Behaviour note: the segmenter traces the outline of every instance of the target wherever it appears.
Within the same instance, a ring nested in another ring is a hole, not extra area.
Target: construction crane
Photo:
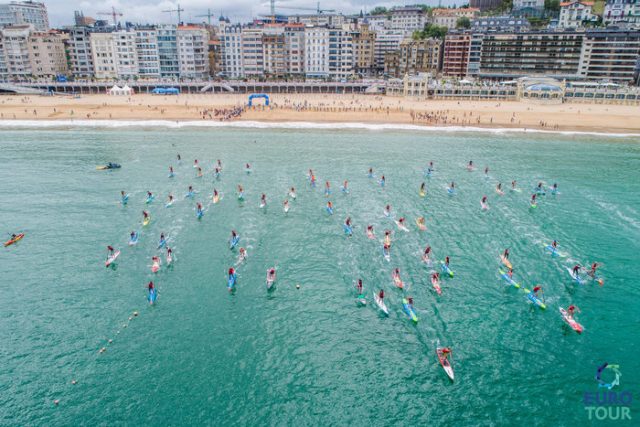
[[[185,10],[180,7],[180,4],[177,4],[177,8],[176,9],[166,10],[161,11],[164,13],[170,13],[177,12],[178,20],[178,24],[182,23],[181,18],[181,12],[183,12]]]
[[[211,26],[211,19],[214,15],[211,11],[211,9],[207,9],[207,14],[200,15],[196,15],[196,17],[207,17],[208,19],[208,25]]]
[[[317,2],[317,7],[315,8],[299,7],[285,7],[279,6],[279,9],[301,10],[315,11],[317,14],[321,14],[327,12],[335,12],[335,10],[333,9],[321,9],[320,6],[320,2]]]
[[[114,22],[114,26],[116,26],[116,28],[118,24],[117,22],[117,18],[118,16],[122,17],[123,15],[123,13],[116,11],[115,7],[112,6],[112,10],[109,12],[99,12],[96,14],[101,15],[107,15],[112,17]]]

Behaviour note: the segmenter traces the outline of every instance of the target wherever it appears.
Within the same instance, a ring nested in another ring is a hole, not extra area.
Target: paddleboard
[[[560,307],[559,310],[561,314],[564,321],[575,331],[579,334],[581,334],[583,330],[583,326],[572,318],[569,315],[566,310]]]
[[[383,300],[381,300],[376,292],[373,292],[374,298],[374,300],[379,309],[386,315],[388,316],[389,314],[388,308],[387,307]]]
[[[112,255],[108,257],[108,258],[105,262],[105,267],[108,267],[113,264],[120,254],[120,250],[116,250]]]

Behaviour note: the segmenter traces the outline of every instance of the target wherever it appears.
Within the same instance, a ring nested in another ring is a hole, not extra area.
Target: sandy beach
[[[135,95],[130,96],[87,95],[77,98],[62,96],[32,96],[6,95],[0,96],[0,120],[173,120],[177,121],[208,120],[239,120],[281,122],[343,122],[405,124],[432,126],[463,126],[493,128],[515,128],[612,133],[640,133],[640,106],[593,104],[565,104],[549,105],[510,101],[417,100],[408,98],[366,95],[312,94],[271,94],[271,105],[265,108],[263,100],[257,100],[254,107],[246,108],[247,94],[184,94],[176,96]]]

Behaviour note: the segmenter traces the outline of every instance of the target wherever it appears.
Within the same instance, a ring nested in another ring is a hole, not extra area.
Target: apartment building
[[[488,10],[494,10],[501,6],[503,0],[470,0],[469,3],[470,7],[479,9],[482,13]]]
[[[374,45],[374,59],[376,72],[382,72],[384,69],[384,62],[385,54],[394,52],[398,49],[401,41],[412,34],[403,30],[391,29],[381,29],[376,32],[376,37]]]
[[[177,40],[177,27],[174,25],[160,25],[156,27],[157,35],[158,53],[160,72],[161,77],[166,78],[178,78],[180,75],[180,71],[178,51]]]
[[[68,64],[65,46],[66,35],[53,31],[39,32],[41,31],[35,31],[30,34],[28,42],[29,56],[32,75],[38,77],[51,77],[66,74],[68,69]]]
[[[35,31],[49,31],[49,26],[48,13],[44,3],[28,1],[13,1],[9,3],[0,4],[0,27],[8,26],[25,25],[32,24]]]
[[[271,78],[284,78],[288,73],[288,67],[286,38],[284,34],[284,27],[279,26],[275,27],[266,28],[262,35],[263,63],[263,76]]]
[[[135,41],[139,73],[139,77],[144,78],[158,78],[161,76],[160,69],[160,61],[158,45],[158,31],[153,27],[137,27],[135,30]]]
[[[77,78],[89,78],[93,76],[94,72],[94,68],[90,38],[91,30],[85,26],[74,26],[69,31],[67,41],[67,50],[69,57],[69,61],[70,71],[73,76]]]
[[[242,27],[239,25],[222,25],[220,38],[222,46],[222,72],[225,77],[235,79],[244,77],[244,71],[242,49]]]
[[[467,70],[469,63],[469,58],[472,35],[470,33],[462,32],[453,32],[446,35],[443,46],[442,73],[447,76],[460,77],[465,77],[467,74]]]
[[[578,73],[582,78],[590,80],[602,80],[620,83],[627,83],[632,84],[637,81],[640,64],[640,31],[608,30],[590,30],[585,33],[582,48]]]
[[[17,77],[28,77],[33,75],[32,64],[30,58],[29,39],[30,35],[34,28],[32,24],[23,25],[7,26],[0,30],[2,38],[2,51],[4,62],[4,68],[8,76]]]
[[[428,18],[422,8],[418,7],[397,7],[392,9],[389,20],[390,28],[410,32],[423,29],[423,28]]]
[[[361,76],[371,76],[375,74],[375,47],[376,33],[370,30],[368,24],[362,24],[357,29],[352,31],[351,34],[353,45],[353,50],[354,72]]]
[[[525,33],[488,33],[483,35],[479,73],[479,77],[489,79],[507,79],[527,76],[544,75],[561,79],[568,78],[575,79],[578,73],[584,33],[573,32],[557,32],[538,31]]]
[[[286,54],[285,58],[287,62],[287,74],[294,76],[303,76],[305,72],[305,24],[293,23],[285,25],[284,31]]]
[[[186,25],[181,25],[177,27],[176,36],[176,41],[178,53],[179,71],[179,77],[185,78],[205,79],[209,77],[209,65],[208,50],[209,34],[206,29],[198,26]]]
[[[385,74],[399,78],[403,78],[405,74],[412,75],[429,72],[434,75],[437,74],[440,68],[442,41],[430,38],[421,40],[406,39],[401,42],[398,51],[385,55]]]
[[[526,18],[517,18],[509,16],[482,16],[471,20],[471,32],[521,32],[530,30],[531,25]]]
[[[326,27],[307,27],[305,30],[305,46],[304,50],[305,60],[305,74],[307,78],[329,78],[329,29]]]
[[[93,32],[90,37],[93,62],[94,65],[95,77],[99,79],[133,78],[139,75],[138,61],[136,47],[136,31],[121,30],[110,32]]]
[[[246,27],[242,29],[242,38],[241,43],[242,47],[243,75],[248,78],[258,78],[262,76],[264,71],[264,62],[262,40],[263,33],[262,28],[254,27]]]
[[[569,1],[560,3],[560,11],[558,23],[558,27],[563,28],[575,28],[584,27],[583,23],[592,21],[595,17],[592,13],[593,2],[576,0],[574,1]]]

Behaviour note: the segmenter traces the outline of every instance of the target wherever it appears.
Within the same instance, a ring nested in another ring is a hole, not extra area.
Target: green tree
[[[467,17],[461,17],[457,19],[456,24],[456,28],[460,29],[461,28],[467,29],[471,27],[471,22],[469,18]]]
[[[372,9],[369,14],[372,15],[378,15],[385,14],[389,11],[384,7],[380,6],[377,6]]]
[[[558,0],[545,0],[544,3],[544,7],[547,11],[548,10],[556,12],[559,12],[560,8],[560,1]]]
[[[432,24],[426,24],[423,30],[419,31],[415,31],[412,36],[415,39],[422,39],[431,38],[442,39],[446,36],[447,32],[447,27],[443,26],[440,26]]]

